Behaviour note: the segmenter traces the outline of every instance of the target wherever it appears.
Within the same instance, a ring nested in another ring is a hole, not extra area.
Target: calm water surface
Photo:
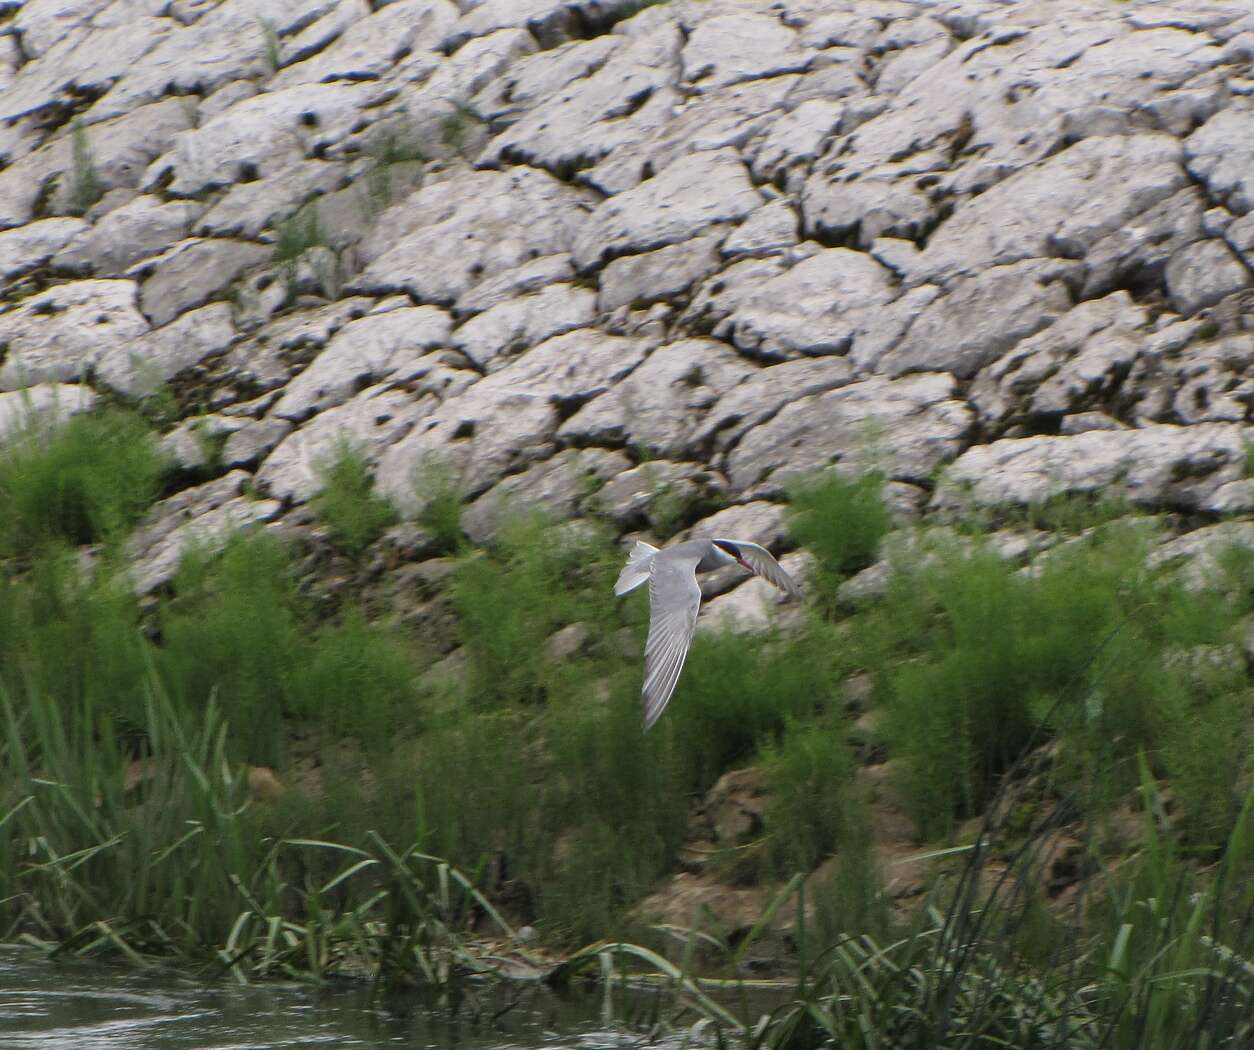
[[[330,990],[291,984],[267,983],[245,987],[226,982],[207,984],[178,974],[145,972],[83,961],[51,961],[35,949],[0,945],[0,1048],[7,1050],[249,1050],[304,1047],[425,1047],[449,1050],[622,1050],[653,1043],[638,1029],[605,1023],[601,998],[593,994],[561,999],[539,987],[515,988],[509,995],[519,1003],[495,1023],[452,1022],[433,1018],[416,1007],[404,1018],[371,1005],[367,988],[343,985]],[[647,1004],[622,1002],[620,995],[615,1016],[639,1018],[650,1011]]]

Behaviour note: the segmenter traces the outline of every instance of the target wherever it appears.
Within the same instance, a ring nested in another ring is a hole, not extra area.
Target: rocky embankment
[[[902,521],[1095,493],[1175,513],[1185,556],[1254,530],[1237,519],[1254,511],[1254,273],[1254,15],[1243,0],[1173,3],[1096,0],[676,0],[655,5],[619,0],[36,0],[4,6],[0,60],[0,431],[34,409],[73,412],[108,399],[165,398],[169,447],[185,487],[159,503],[131,543],[138,590],[159,592],[189,541],[214,542],[250,522],[305,528],[322,464],[345,437],[365,452],[380,491],[412,517],[432,463],[460,480],[471,539],[490,540],[505,504],[538,504],[556,516],[600,515],[626,533],[669,523],[781,545],[787,482],[821,468],[883,470],[892,509]],[[732,610],[746,627],[766,621],[766,589],[752,581],[706,604],[707,618]],[[390,567],[425,558],[423,530],[403,524],[385,536]]]
[[[822,467],[884,469],[901,516],[1100,492],[1191,514],[1190,522],[1254,510],[1247,448],[1254,434],[1254,337],[1246,331],[1254,287],[1254,17],[1244,3],[987,2],[508,0],[263,0],[34,0],[7,8],[0,53],[0,426],[18,418],[25,402],[73,411],[105,398],[173,392],[178,418],[167,438],[189,484],[159,507],[136,541],[137,585],[147,593],[165,583],[186,540],[296,515],[318,487],[317,465],[345,435],[366,451],[381,491],[410,513],[422,504],[422,465],[437,460],[461,478],[472,539],[490,538],[505,497],[570,516],[596,509],[626,531],[646,526],[655,489],[727,501],[718,529],[778,541],[779,499],[789,478]]]

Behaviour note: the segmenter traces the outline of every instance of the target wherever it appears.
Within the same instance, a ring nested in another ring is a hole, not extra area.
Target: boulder
[[[1125,498],[1134,505],[1199,510],[1212,499],[1220,487],[1241,477],[1245,468],[1245,443],[1251,440],[1251,430],[1234,424],[1203,424],[1192,426],[1151,425],[1125,430],[1093,430],[1077,434],[1004,439],[967,449],[946,471],[932,501],[931,508],[948,512],[981,506],[1028,505],[1067,495],[1099,495]]]

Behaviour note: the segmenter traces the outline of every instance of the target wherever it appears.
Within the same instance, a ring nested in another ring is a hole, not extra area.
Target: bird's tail
[[[637,540],[615,585],[615,594],[621,596],[646,581],[650,576],[652,557],[659,549],[641,541]]]

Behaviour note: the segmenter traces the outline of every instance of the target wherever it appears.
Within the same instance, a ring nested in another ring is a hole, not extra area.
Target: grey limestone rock
[[[1020,341],[1052,323],[1069,310],[1073,299],[1065,282],[1078,276],[1080,264],[1051,260],[1028,260],[988,269],[977,275],[956,281],[947,293],[923,309],[912,322],[901,341],[875,362],[876,370],[895,375],[916,371],[948,371],[962,378],[970,378]]]
[[[723,237],[720,231],[645,253],[620,257],[607,265],[599,276],[599,292],[595,299],[600,310],[609,312],[624,306],[641,307],[659,301],[672,300],[687,293],[692,286],[720,268],[719,244]]]
[[[152,195],[140,195],[104,215],[90,229],[63,248],[52,261],[55,268],[107,277],[120,276],[136,262],[159,254],[185,237],[202,206],[190,201],[164,202]]]
[[[538,258],[568,252],[593,201],[588,193],[568,187],[545,173],[526,169],[514,169],[504,172],[468,172],[424,187],[380,216],[375,234],[363,241],[360,251],[367,268],[350,283],[350,290],[379,293],[406,290],[423,302],[450,303],[466,295],[474,286]]]
[[[365,389],[351,400],[322,412],[281,440],[265,459],[256,475],[256,481],[261,490],[280,500],[301,503],[316,495],[323,486],[322,472],[333,460],[341,443],[346,443],[357,449],[371,465],[377,463],[384,450],[408,432],[422,415],[423,406],[405,392],[377,386]]]
[[[815,53],[798,45],[796,32],[775,16],[747,11],[715,15],[700,22],[688,37],[681,55],[683,80],[699,91],[712,91],[742,81],[804,71],[813,61]]]
[[[403,511],[412,512],[422,506],[419,494],[414,491],[414,475],[434,459],[456,474],[466,495],[477,496],[502,477],[552,453],[561,417],[621,381],[642,362],[649,346],[644,339],[605,336],[592,329],[582,329],[542,343],[422,416],[414,431],[385,452],[379,464],[378,485]]]
[[[1222,202],[1231,213],[1241,215],[1254,211],[1254,111],[1246,100],[1232,104],[1212,117],[1185,140],[1184,149],[1189,172],[1205,184],[1211,200]]]
[[[177,133],[188,127],[189,117],[186,107],[176,98],[141,107],[114,119],[84,127],[83,131],[97,190],[138,187],[150,162],[167,149]],[[74,208],[73,197],[81,191],[74,165],[73,130],[67,129],[0,171],[0,226],[20,225],[38,217],[35,209],[41,205],[46,211],[63,214]]]
[[[731,315],[729,336],[738,348],[755,356],[778,360],[802,354],[838,354],[847,350],[860,327],[865,324],[867,310],[885,305],[897,295],[892,275],[868,254],[843,248],[821,250],[752,290]]]
[[[1178,141],[1167,135],[1089,137],[1042,163],[1023,170],[1001,182],[962,207],[932,235],[914,270],[915,279],[944,283],[992,268],[1031,259],[1060,255],[1080,259],[1101,238],[1124,227],[1131,219],[1185,187],[1187,178],[1181,163],[1184,154]]]
[[[575,276],[568,253],[542,256],[503,271],[475,285],[457,299],[454,310],[455,314],[460,317],[477,314],[508,301],[515,297],[538,292],[550,284],[570,282]]]
[[[272,413],[295,422],[349,400],[357,392],[413,366],[433,349],[448,345],[451,323],[449,315],[436,306],[403,308],[350,320],[339,328],[305,370],[288,383]]]
[[[314,84],[263,93],[241,101],[199,127],[178,133],[170,153],[153,162],[144,178],[149,187],[163,186],[173,194],[188,195],[276,174],[340,141],[359,120],[368,89],[354,85]]]
[[[653,351],[634,372],[611,389],[587,403],[562,424],[557,434],[561,440],[577,444],[635,447],[659,456],[686,454],[702,415],[724,394],[753,370],[725,344],[711,340],[690,339],[664,345]]]
[[[619,530],[647,528],[660,535],[670,535],[690,514],[725,494],[725,479],[697,464],[664,460],[650,460],[620,472],[585,500],[585,510],[612,521]]]
[[[1081,303],[1039,333],[1021,341],[1015,348],[979,373],[971,387],[970,398],[985,427],[993,431],[1029,417],[1056,416],[1087,412],[1111,400],[1137,357],[1142,354],[1149,321],[1146,311],[1133,303],[1127,292],[1118,292],[1104,298]]]
[[[733,445],[751,428],[770,419],[791,401],[828,391],[853,382],[856,374],[848,361],[840,358],[799,359],[749,371],[715,403],[693,435],[693,442],[698,449],[707,452],[715,448],[725,450]]]
[[[568,53],[576,72],[564,86],[548,97],[541,99],[488,144],[478,162],[525,163],[564,175],[594,164],[615,149],[640,141],[648,132],[666,124],[679,97],[672,86],[678,82],[679,54],[684,40],[677,27],[668,26],[656,33],[644,34],[615,49],[602,64],[587,64],[583,54]],[[579,75],[580,68],[590,70],[590,75]]]
[[[0,233],[0,290],[14,279],[45,265],[70,242],[82,236],[89,228],[86,223],[74,218],[50,218]]]
[[[482,545],[495,539],[507,514],[536,510],[555,520],[574,516],[583,502],[595,488],[630,467],[630,462],[623,453],[597,449],[565,450],[500,481],[466,508],[462,517],[462,529],[472,542]]]
[[[217,303],[183,314],[169,324],[155,328],[127,344],[116,344],[94,357],[94,377],[113,390],[131,397],[139,397],[153,393],[166,381],[206,358],[225,352],[236,336],[230,305]]]
[[[192,548],[209,553],[220,550],[235,532],[275,520],[281,511],[281,505],[277,500],[251,498],[243,493],[250,477],[245,471],[235,470],[216,480],[185,490],[155,505],[128,541],[126,551],[131,567],[132,584],[137,594],[146,595],[168,584],[174,577],[183,554]]]
[[[1167,289],[1173,306],[1181,315],[1190,316],[1207,307],[1214,305],[1229,295],[1249,287],[1252,283],[1250,270],[1223,241],[1215,239],[1197,241],[1178,250],[1167,263],[1165,276]]]
[[[0,390],[13,390],[47,381],[77,380],[106,353],[128,350],[150,327],[137,308],[137,287],[130,280],[88,280],[57,285],[24,300],[0,314],[0,344],[8,348],[0,364]]]
[[[596,315],[596,292],[567,284],[549,284],[534,294],[521,296],[495,305],[470,319],[453,333],[450,344],[462,351],[477,368],[492,371],[500,368],[511,358],[550,338],[592,324]]]
[[[342,165],[316,160],[298,162],[273,175],[252,181],[235,183],[195,224],[195,231],[199,236],[255,239],[293,214],[311,198],[330,193],[341,185],[346,176]]]
[[[893,380],[878,376],[787,402],[773,417],[749,430],[726,456],[726,472],[735,490],[745,497],[774,497],[790,483],[832,467],[847,475],[856,475],[868,469],[879,468],[891,479],[918,482],[928,481],[938,466],[955,458],[964,447],[974,416],[968,404],[958,399],[955,381],[949,374],[921,374]]]
[[[746,167],[734,151],[726,149],[686,155],[635,188],[610,198],[592,212],[573,244],[572,254],[577,270],[590,271],[618,256],[651,250],[694,237],[715,223],[741,220],[764,202],[759,192],[751,183]]]
[[[721,537],[741,539],[760,544],[778,555],[789,542],[790,536],[788,528],[786,508],[783,504],[762,500],[736,504],[720,510],[696,523],[689,531],[688,537],[692,539]]]
[[[971,506],[1026,505],[1065,495],[1099,493],[1122,496],[1135,505],[1201,508],[1223,484],[1239,479],[1244,468],[1244,441],[1249,440],[1249,430],[1233,424],[1204,424],[1193,426],[1151,425],[1135,429],[1000,440],[968,449],[949,467],[933,499],[933,509],[948,510]]]
[[[268,261],[273,251],[265,246],[242,241],[191,238],[179,242],[160,255],[139,261],[126,274],[141,280],[140,303],[144,313],[154,325],[166,324],[183,312],[205,303],[229,286],[246,270]]]
[[[766,204],[752,213],[742,224],[727,237],[720,247],[720,254],[727,259],[737,259],[745,257],[763,257],[780,253],[796,245],[799,240],[799,218],[793,206],[787,200],[776,200]]]
[[[81,412],[90,410],[97,400],[93,390],[84,384],[41,383],[30,387],[0,393],[0,441],[28,426],[59,422]]]
[[[289,421],[273,415],[264,419],[243,421],[243,425],[231,432],[224,443],[221,453],[222,465],[228,468],[253,468],[272,451],[293,429],[293,424]]]

